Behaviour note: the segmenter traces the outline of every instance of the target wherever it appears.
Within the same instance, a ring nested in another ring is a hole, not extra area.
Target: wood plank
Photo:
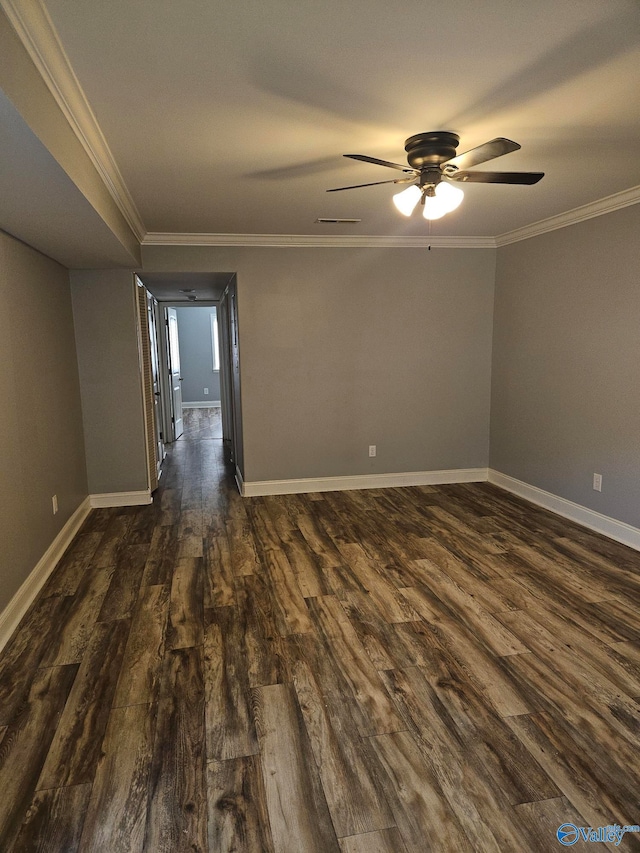
[[[324,528],[317,518],[309,512],[297,514],[297,522],[298,528],[310,548],[320,561],[320,565],[324,567],[328,567],[341,565],[343,561],[342,557],[332,540],[327,534]],[[321,501],[315,501],[314,504],[319,504]]]
[[[91,784],[84,784],[37,792],[34,796],[18,834],[13,850],[22,852],[45,853],[60,851],[67,853],[74,853],[78,850],[84,818],[91,791]]]
[[[415,632],[415,622],[389,623],[379,615],[374,604],[366,593],[349,590],[337,594],[344,610],[374,666],[378,670],[390,669],[412,665],[420,665],[425,663],[425,648],[420,636]]]
[[[637,786],[634,793],[630,791],[621,803],[620,790],[611,788],[609,780],[598,772],[597,762],[591,761],[588,753],[574,747],[559,732],[559,738],[554,733],[554,724],[548,719],[539,714],[510,717],[506,722],[567,798],[591,826],[607,826],[616,822],[623,826],[628,824],[627,810],[637,808]]]
[[[66,615],[73,603],[73,598],[65,595],[46,598],[38,598],[31,607],[10,639],[2,652],[0,667],[0,725],[5,725],[11,722],[24,700],[41,660],[48,648],[43,639],[51,635],[51,625],[65,625]]]
[[[164,650],[169,598],[168,589],[163,584],[141,588],[139,599],[132,617],[130,630],[113,701],[113,708],[142,703],[148,704],[156,700]]]
[[[444,839],[449,850],[466,850],[470,848],[469,840],[462,830],[453,812],[447,802],[437,782],[425,763],[413,737],[406,730],[393,733],[371,737],[370,741],[388,777],[385,788],[394,818],[408,853],[427,853],[431,851],[441,853]]]
[[[204,554],[203,536],[192,534],[180,536],[180,531],[178,531],[179,536],[176,555],[176,560],[188,558],[202,558]]]
[[[410,588],[402,591],[416,611],[420,613],[424,621],[424,626],[415,628],[422,633],[429,631],[436,643],[450,656],[487,698],[498,712],[502,716],[527,713],[532,709],[524,698],[517,690],[508,673],[501,664],[501,660],[476,639],[474,634],[462,622],[444,618],[441,610],[425,589]]]
[[[206,804],[204,704],[202,648],[185,648],[166,652],[162,694],[158,707],[153,756],[148,784],[149,796],[144,849],[160,853],[174,853],[198,850],[205,851],[207,847],[207,809]]]
[[[228,538],[225,530],[212,532],[205,537],[203,566],[204,578],[204,604],[205,608],[230,606],[235,604],[235,581]]]
[[[140,704],[112,710],[103,744],[103,753],[98,766],[81,838],[80,850],[98,853],[143,853],[146,827],[148,783],[153,746],[154,713],[151,706]]]
[[[204,522],[202,508],[196,509],[181,509],[178,525],[178,536],[179,540],[188,539],[192,537],[204,537]]]
[[[161,491],[160,508],[161,512],[159,521],[160,525],[175,525],[179,516],[181,500],[182,489],[176,484],[172,487],[167,488],[168,484],[166,480],[161,486]]]
[[[420,671],[441,703],[442,709],[446,709],[445,719],[455,725],[451,736],[462,743],[465,756],[475,756],[475,765],[491,776],[506,794],[509,804],[515,804],[550,798],[558,795],[558,791],[547,775],[524,748],[505,722],[485,700],[481,693],[456,665],[451,666],[451,660],[435,643],[428,649],[431,653],[428,665],[420,667]],[[400,672],[385,673],[389,689],[396,691]],[[404,702],[401,688],[397,703]],[[405,669],[403,673],[413,673],[414,669]]]
[[[124,621],[97,624],[58,724],[37,786],[39,790],[63,786],[74,786],[93,782],[101,751],[102,745],[130,626]]]
[[[208,840],[210,853],[275,853],[268,816],[266,794],[260,756],[254,755],[226,761],[212,761],[207,764]]]
[[[188,510],[202,510],[202,497],[203,491],[201,482],[191,475],[184,481],[181,496],[180,509],[182,513]]]
[[[226,760],[258,753],[258,746],[255,729],[251,713],[247,661],[244,644],[245,628],[244,616],[234,608],[220,608],[207,611],[207,622],[204,637],[207,759]]]
[[[506,627],[507,623],[499,621],[484,609],[474,598],[459,586],[445,573],[436,568],[420,561],[415,561],[425,567],[423,585],[433,593],[432,603],[437,606],[438,622],[451,622],[462,621],[462,613],[466,624],[483,644],[498,656],[527,653],[529,649]]]
[[[246,576],[241,579],[241,590],[238,596],[240,613],[246,618],[245,649],[249,686],[254,687],[286,682],[290,679],[284,641],[277,629],[266,579],[258,574],[250,576]]]
[[[84,576],[86,568],[95,553],[102,538],[102,532],[78,534],[74,539],[53,572],[42,591],[42,595],[46,597],[54,595],[75,595],[79,585]]]
[[[283,544],[283,549],[292,568],[303,596],[307,598],[332,593],[331,585],[318,557],[310,548],[300,531],[296,529],[290,532],[286,540]]]
[[[360,739],[353,720],[347,715],[332,715],[315,676],[306,662],[298,661],[293,668],[293,682],[297,697],[318,769],[334,827],[338,836],[352,835],[393,826],[393,820],[378,780],[380,770],[367,742]]]
[[[354,712],[358,710],[358,728],[362,736],[397,731],[405,727],[377,672],[366,653],[338,600],[333,596],[324,596],[309,600],[310,611],[319,630],[326,658],[330,661],[340,674],[350,693],[351,702],[355,705]]]
[[[631,549],[625,549],[617,555],[617,559],[608,558],[586,547],[580,542],[573,541],[565,536],[554,541],[555,548],[562,554],[570,558],[591,576],[606,580],[608,589],[616,594],[610,597],[617,597],[621,600],[636,600],[640,594],[640,559],[634,558],[627,552]]]
[[[557,846],[557,829],[567,822],[579,827],[584,826],[585,820],[566,797],[562,796],[536,802],[518,804],[514,809],[518,822],[523,828],[523,834],[528,840],[534,850],[545,850],[562,849]],[[585,852],[593,847],[580,839],[573,849]],[[609,849],[609,845],[604,845]]]
[[[229,507],[228,530],[229,541],[232,557],[234,575],[238,577],[253,574],[261,568],[255,548],[252,529],[245,510],[242,497],[234,491],[229,492]]]
[[[98,621],[109,621],[130,618],[134,609],[140,587],[149,547],[148,545],[127,545],[120,543],[118,561],[111,577],[111,581],[98,617]]]
[[[309,615],[307,605],[290,564],[282,551],[265,551],[262,556],[265,573],[269,579],[268,588],[271,594],[272,608],[280,636],[284,637],[291,635],[311,632],[313,628]]]
[[[127,547],[126,542],[126,536],[133,520],[130,516],[113,514],[109,520],[101,539],[98,547],[94,553],[92,559],[92,566],[95,568],[104,568],[116,565],[119,561],[122,548]]]
[[[204,581],[203,558],[181,558],[177,560],[172,579],[166,641],[167,647],[172,649],[193,647],[202,644],[204,627]]]
[[[503,778],[497,780],[494,771],[500,769],[500,761],[485,762],[491,751],[476,751],[473,737],[462,737],[455,720],[418,667],[385,672],[385,679],[415,737],[416,744],[459,824],[469,839],[472,848],[483,850],[528,850],[528,845],[520,837],[521,833],[514,816],[510,817],[512,796],[508,795],[510,774],[502,772]],[[544,777],[541,794],[559,795],[557,788]],[[526,756],[526,750],[520,748],[520,757]],[[529,759],[528,765],[533,767],[536,763]],[[520,781],[520,773],[514,777]],[[543,776],[538,770],[538,779]]]
[[[575,625],[552,614],[541,612],[533,615],[520,611],[501,614],[498,618],[525,642],[532,652],[555,667],[561,666],[571,677],[584,685],[588,690],[600,684],[603,690],[618,689],[633,697],[640,689],[640,665],[616,657],[609,647],[587,637]],[[578,647],[584,655],[577,659],[575,652]]]
[[[150,543],[141,584],[142,586],[163,585],[170,586],[178,548],[178,528],[176,524],[158,525],[155,529]]]
[[[346,837],[339,839],[342,853],[406,853],[406,849],[401,836],[396,827],[384,830]]]
[[[128,544],[150,544],[158,522],[160,513],[159,507],[155,504],[133,507],[133,517],[131,525],[127,534],[127,540]]]
[[[576,682],[568,672],[559,673],[553,666],[534,655],[523,655],[504,659],[504,665],[534,711],[545,712],[558,719],[558,725],[567,721],[575,730],[574,739],[584,742],[584,748],[593,752],[598,748],[602,751],[601,761],[603,765],[609,760],[608,756],[615,755],[618,761],[627,761],[629,775],[636,775],[640,786],[640,769],[632,756],[637,748],[640,727],[640,709],[634,699],[619,693],[603,690],[600,685],[594,684],[591,689],[583,683]]]
[[[26,699],[7,728],[0,744],[0,777],[3,783],[3,795],[0,799],[0,838],[6,849],[10,849],[18,834],[30,804],[58,722],[77,672],[77,665],[71,665],[37,670]]]
[[[274,495],[262,497],[263,504],[270,518],[276,533],[281,542],[288,542],[293,532],[299,533],[297,526],[297,511],[294,503],[288,499],[288,496]]]
[[[339,848],[299,708],[291,689],[283,684],[253,689],[253,704],[260,745],[267,809],[276,853],[289,853],[294,850],[309,853],[338,853]]]
[[[501,544],[497,543],[490,537],[478,533],[446,510],[437,506],[430,506],[424,511],[429,521],[432,533],[447,547],[451,546],[454,552],[462,556],[467,552],[491,555],[502,553],[505,549]]]
[[[79,535],[98,532],[102,535],[105,531],[114,514],[114,508],[101,508],[99,509],[91,509],[87,517],[83,523],[79,531]]]
[[[502,582],[498,583],[484,572],[479,572],[478,568],[458,558],[435,540],[421,539],[423,556],[428,562],[415,561],[409,565],[417,570],[415,582],[400,584],[404,586],[422,585],[425,581],[424,575],[429,569],[429,564],[434,565],[481,605],[484,609],[491,613],[517,608],[521,602],[521,596],[526,593],[521,588],[515,602],[509,594],[510,588],[506,588]]]
[[[359,582],[363,590],[371,597],[373,605],[384,620],[390,623],[396,623],[413,621],[417,618],[415,613],[392,584],[381,574],[380,567],[367,558],[362,547],[358,544],[345,544],[340,546],[340,551],[344,558],[347,565]]]
[[[56,666],[81,662],[111,582],[113,569],[86,570],[67,613],[65,621],[52,636],[46,652],[40,662],[40,666]]]

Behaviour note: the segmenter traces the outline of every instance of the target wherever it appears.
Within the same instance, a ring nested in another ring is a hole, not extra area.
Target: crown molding
[[[339,235],[213,234],[191,233],[164,233],[156,232],[146,234],[142,242],[144,246],[270,247],[285,248],[316,247],[371,248],[468,248],[479,249],[496,248],[495,240],[490,237],[457,237],[453,236],[431,237]]]
[[[640,186],[636,186],[596,201],[586,204],[563,213],[497,236],[494,241],[498,247],[506,245],[556,230],[636,204],[640,201]]]
[[[75,74],[48,12],[39,0],[0,0],[1,5],[22,43],[78,139],[91,160],[106,187],[137,239],[141,241],[146,231],[140,215],[126,185],[84,92]]]

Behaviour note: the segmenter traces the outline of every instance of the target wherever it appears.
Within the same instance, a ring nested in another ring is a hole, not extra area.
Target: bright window
[[[213,371],[219,371],[220,367],[219,354],[219,342],[218,335],[217,312],[213,307],[211,315],[211,332],[212,342],[213,364]]]

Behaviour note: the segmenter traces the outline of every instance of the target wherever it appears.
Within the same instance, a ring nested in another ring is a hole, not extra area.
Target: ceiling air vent
[[[361,219],[347,218],[319,218],[315,220],[315,223],[322,224],[354,224],[358,223],[362,221]]]

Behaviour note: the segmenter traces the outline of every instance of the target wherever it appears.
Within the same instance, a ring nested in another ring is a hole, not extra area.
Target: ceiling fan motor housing
[[[459,136],[455,133],[444,131],[436,131],[417,134],[408,138],[405,142],[405,147],[408,162],[412,168],[419,170],[431,167],[439,170],[440,165],[455,156],[457,147],[459,143]]]

